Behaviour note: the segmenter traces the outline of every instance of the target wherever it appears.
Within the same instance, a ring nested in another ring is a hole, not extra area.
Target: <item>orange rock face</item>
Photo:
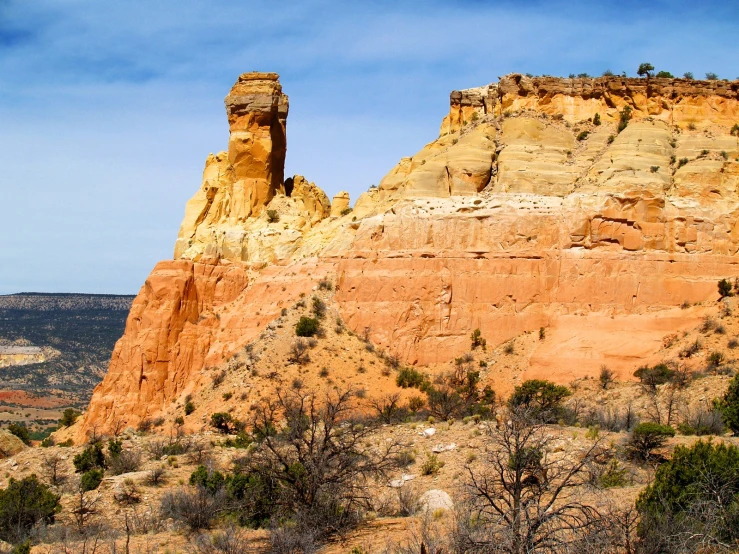
[[[443,363],[469,350],[471,330],[480,328],[490,347],[545,326],[561,343],[543,343],[531,361],[530,373],[566,383],[573,376],[573,365],[597,364],[612,358],[623,377],[631,374],[630,366],[657,354],[661,335],[682,329],[686,320],[678,305],[717,299],[717,279],[739,275],[739,141],[730,131],[739,118],[738,83],[623,78],[571,79],[504,77],[497,84],[452,93],[441,136],[391,170],[376,188],[362,195],[351,211],[347,193],[336,195],[333,208],[319,187],[299,175],[283,183],[287,102],[275,74],[242,74],[226,100],[230,129],[229,151],[208,157],[201,188],[188,203],[172,261],[158,263],[136,299],[104,380],[96,389],[84,420],[72,431],[78,441],[93,427],[106,432],[120,422],[132,426],[209,382],[205,368],[220,366],[327,275],[336,285],[335,301],[347,326],[412,364]],[[621,109],[628,104],[633,114],[625,130],[616,128]],[[588,120],[599,114],[600,125]]]

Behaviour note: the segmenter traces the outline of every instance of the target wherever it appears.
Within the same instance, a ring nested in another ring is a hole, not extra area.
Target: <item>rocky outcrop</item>
[[[479,327],[491,348],[516,336],[567,321],[568,334],[580,324],[592,343],[598,325],[614,336],[631,324],[657,335],[677,330],[680,317],[658,315],[682,304],[716,299],[716,280],[739,274],[739,144],[730,130],[739,117],[736,83],[624,78],[574,79],[530,78],[511,74],[496,84],[452,93],[450,111],[442,127],[442,136],[396,166],[350,210],[348,194],[339,192],[332,205],[320,189],[300,175],[282,182],[286,101],[275,75],[244,74],[227,99],[231,136],[229,151],[208,157],[201,188],[187,205],[173,260],[157,265],[133,305],[124,336],[117,344],[107,377],[96,390],[84,421],[71,431],[79,441],[94,424],[109,428],[120,420],[132,425],[207,383],[206,368],[219,366],[327,275],[336,285],[335,299],[346,326],[413,364],[443,363],[468,350],[471,330]],[[629,105],[633,114],[625,129],[616,128],[622,108]],[[557,381],[557,356],[546,357],[547,375]]]
[[[623,106],[630,106],[637,117],[654,117],[675,125],[688,126],[692,124],[704,128],[712,124],[731,126],[739,120],[739,82],[686,80],[686,79],[608,77],[590,78],[529,77],[519,74],[511,74],[488,86],[452,92],[450,96],[450,112],[441,125],[441,134],[459,131],[467,124],[484,115],[500,116],[507,112],[530,110],[553,116],[560,116],[571,123],[591,118],[597,113],[606,120],[616,121]]]
[[[13,456],[26,448],[26,445],[16,436],[5,429],[1,429],[0,432],[0,458],[7,458]]]

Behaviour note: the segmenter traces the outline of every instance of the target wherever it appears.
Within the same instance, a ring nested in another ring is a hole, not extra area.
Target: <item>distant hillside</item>
[[[0,421],[21,420],[30,421],[55,419],[60,407],[72,405],[83,407],[89,399],[93,389],[104,375],[115,343],[123,333],[127,315],[134,297],[128,295],[72,294],[21,293],[0,296],[0,344],[7,353],[0,369]],[[44,362],[22,357],[20,349],[10,347],[35,347],[45,350]],[[15,353],[15,359],[10,358],[11,352]]]

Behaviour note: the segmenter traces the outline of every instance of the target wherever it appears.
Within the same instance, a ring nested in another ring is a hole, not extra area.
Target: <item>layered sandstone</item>
[[[739,82],[687,80],[683,79],[610,77],[586,78],[530,77],[519,74],[513,74],[500,78],[498,83],[472,89],[453,91],[450,96],[450,111],[441,126],[441,134],[458,131],[466,124],[484,115],[502,116],[505,112],[530,110],[551,115],[559,115],[571,122],[592,118],[598,112],[603,119],[617,120],[619,111],[628,105],[633,109],[637,117],[655,117],[672,124],[706,126],[716,124],[732,126],[739,118]]]
[[[579,79],[529,78],[511,74],[494,85],[452,93],[441,136],[391,170],[376,188],[362,194],[351,211],[347,193],[337,194],[332,205],[320,189],[299,175],[283,182],[279,165],[287,103],[276,78],[242,76],[227,100],[231,134],[228,152],[208,157],[201,188],[188,204],[172,261],[159,263],[138,296],[104,382],[97,388],[77,438],[93,425],[134,424],[201,386],[204,368],[218,366],[260,333],[286,307],[314,289],[323,276],[335,281],[338,310],[349,328],[416,365],[443,363],[468,350],[470,330],[480,328],[491,347],[544,326],[557,336],[582,330],[589,338],[572,344],[591,344],[600,328],[610,336],[634,337],[633,328],[651,330],[651,345],[658,333],[681,329],[678,305],[717,299],[716,280],[739,274],[739,145],[730,130],[739,117],[736,83],[621,78]],[[546,354],[546,370],[554,381],[572,375],[563,367],[578,358],[556,349]],[[626,104],[633,109],[628,126],[619,133],[616,120]],[[637,364],[649,347],[632,354]],[[597,112],[602,124],[592,122]]]

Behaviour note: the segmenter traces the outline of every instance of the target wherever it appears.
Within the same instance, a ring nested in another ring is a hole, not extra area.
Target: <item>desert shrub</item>
[[[115,456],[111,456],[108,462],[108,468],[113,475],[120,475],[126,473],[137,471],[141,465],[141,453],[137,450],[124,450]]]
[[[675,430],[671,427],[651,422],[644,422],[636,426],[632,431],[627,446],[632,458],[647,461],[654,458],[654,450],[663,446],[669,437],[673,437],[675,434]]]
[[[609,385],[613,383],[615,377],[615,373],[605,365],[602,365],[600,369],[599,378],[600,384],[603,389],[607,389]]]
[[[59,422],[60,425],[64,427],[68,427],[74,424],[77,419],[82,413],[72,408],[68,408],[63,411],[62,417]]]
[[[399,467],[407,467],[411,465],[416,462],[416,457],[413,451],[409,449],[403,449],[398,452],[395,457],[397,463]]]
[[[656,78],[674,78],[674,76],[668,71],[667,71],[661,70],[663,71],[659,71],[656,75]]]
[[[151,486],[157,486],[165,482],[166,478],[166,473],[165,469],[161,466],[157,466],[149,470],[146,476],[146,482]]]
[[[440,376],[431,384],[427,384],[423,389],[427,396],[428,412],[442,420],[447,420],[454,417],[463,417],[469,415],[490,416],[495,403],[495,393],[489,386],[479,389],[480,372],[472,369],[464,364],[458,364],[456,370],[452,373]]]
[[[594,116],[592,121],[594,125],[598,126],[601,125],[601,118],[598,112]]]
[[[719,80],[719,76],[714,72],[708,72],[705,74],[706,80]]]
[[[563,409],[562,403],[564,399],[572,394],[568,388],[545,380],[528,380],[516,387],[508,402],[509,407],[527,410],[532,418],[551,423],[558,421],[562,415]]]
[[[222,384],[225,379],[227,375],[227,374],[226,370],[222,370],[220,371],[215,373],[212,378],[212,385],[213,389],[217,388]]]
[[[162,497],[160,505],[160,513],[163,518],[170,518],[187,526],[189,530],[194,531],[210,528],[225,504],[225,493],[222,489],[216,494],[212,494],[207,490],[201,487],[195,487],[190,490],[182,489],[166,492]]]
[[[617,129],[619,134],[621,132],[627,127],[632,115],[632,108],[626,104],[620,113],[620,117],[618,127]]]
[[[715,368],[719,366],[724,362],[725,358],[724,354],[719,351],[714,351],[709,354],[707,360],[710,368]]]
[[[424,398],[420,396],[411,396],[408,401],[408,408],[412,413],[416,413],[422,409],[423,409],[426,404],[426,402]]]
[[[621,466],[621,465],[616,458],[612,458],[604,470],[599,476],[598,483],[602,488],[608,488],[621,487],[627,485],[627,469]]]
[[[661,385],[670,381],[676,373],[667,364],[661,363],[652,367],[644,366],[641,367],[634,372],[634,376],[638,378],[644,388],[651,392],[655,392],[658,385]]]
[[[28,429],[24,423],[13,422],[8,425],[7,430],[12,434],[19,438],[24,444],[29,445],[31,441],[30,437],[30,433]]]
[[[688,158],[684,157],[685,158],[681,158],[678,162],[677,169],[679,169],[685,165],[689,162]]]
[[[694,78],[694,74],[691,72],[686,72],[683,74],[683,78],[687,80],[693,80]]]
[[[11,478],[7,488],[0,490],[0,539],[11,543],[16,544],[26,539],[35,525],[39,523],[49,524],[54,523],[55,514],[60,511],[59,496],[55,495],[47,486],[38,481],[36,475],[32,475],[19,480]]]
[[[310,360],[309,351],[310,347],[307,341],[306,341],[301,338],[299,338],[293,342],[290,348],[289,361],[301,365],[307,364]]]
[[[481,348],[482,350],[486,350],[486,339],[483,338],[481,334],[481,330],[478,328],[472,332],[471,337],[471,350],[476,350],[474,349]]]
[[[723,435],[725,428],[722,413],[716,409],[706,409],[700,408],[694,411],[690,411],[684,415],[682,422],[678,426],[678,431],[684,435],[696,435],[700,436],[711,435]]]
[[[616,432],[627,430],[631,430],[634,426],[638,424],[638,417],[630,404],[622,410],[615,409],[608,407],[601,409],[593,409],[579,422],[583,425],[588,426],[598,425],[602,429],[609,431]]]
[[[95,468],[85,472],[81,475],[79,487],[82,492],[88,492],[97,489],[102,481],[104,474],[104,470],[101,468]]]
[[[318,281],[318,286],[319,290],[333,291],[333,283],[326,277],[323,278]]]
[[[728,340],[727,346],[728,348],[733,349],[739,347],[739,340],[736,339],[736,338],[732,338]]]
[[[414,388],[423,389],[428,382],[427,378],[419,371],[413,368],[408,367],[404,367],[399,369],[396,379],[396,384],[402,388]]]
[[[726,279],[721,279],[718,283],[718,291],[721,298],[733,296],[733,287],[730,281]]]
[[[315,336],[318,332],[320,325],[319,319],[302,316],[301,317],[296,325],[296,335],[300,337],[311,337]]]
[[[699,352],[702,348],[702,343],[700,339],[696,339],[696,340],[684,348],[679,354],[680,357],[685,358],[690,358]]]
[[[184,406],[184,409],[185,415],[189,415],[193,413],[196,409],[195,404],[191,401],[187,401]]]
[[[609,144],[609,145],[613,143],[615,139],[615,135],[609,135],[609,136],[607,140],[607,144]]]
[[[659,166],[650,166],[650,172],[653,173],[657,173],[659,170]]]
[[[310,531],[317,541],[322,541],[339,532],[358,525],[366,512],[372,506],[368,502],[367,487],[372,479],[386,475],[389,470],[397,467],[395,457],[400,447],[396,442],[384,443],[379,447],[368,440],[382,423],[362,416],[355,401],[355,392],[349,391],[327,393],[323,399],[313,392],[278,391],[276,401],[265,401],[255,412],[254,433],[260,439],[242,460],[241,471],[257,477],[263,483],[272,485],[278,493],[271,504],[277,520],[285,523],[281,528],[292,528],[297,532]]]
[[[242,429],[244,424],[227,412],[219,412],[211,415],[210,425],[223,434],[232,434]]]
[[[277,210],[271,209],[270,209],[266,211],[267,217],[267,221],[270,223],[274,223],[279,222],[280,218],[280,215]]]
[[[578,141],[582,141],[586,140],[589,134],[589,131],[585,130],[583,131],[582,131],[577,135],[577,139]]]
[[[654,480],[639,496],[636,504],[641,520],[638,527],[638,534],[645,552],[681,553],[686,552],[728,552],[720,545],[738,543],[739,537],[739,449],[732,445],[699,441],[690,447],[676,446],[671,459],[658,468]]]
[[[312,309],[313,313],[317,319],[321,319],[325,316],[327,308],[325,303],[322,299],[317,296],[313,296],[312,301]]]
[[[734,435],[739,435],[739,374],[736,374],[730,382],[727,390],[723,397],[714,400],[714,408],[722,414],[724,421]]]
[[[92,445],[87,446],[84,451],[74,457],[73,462],[77,473],[83,473],[98,468],[105,469],[105,457],[100,442]]]
[[[438,473],[444,465],[444,461],[443,463],[436,454],[428,454],[426,458],[421,466],[421,471],[422,475],[434,475]]]

